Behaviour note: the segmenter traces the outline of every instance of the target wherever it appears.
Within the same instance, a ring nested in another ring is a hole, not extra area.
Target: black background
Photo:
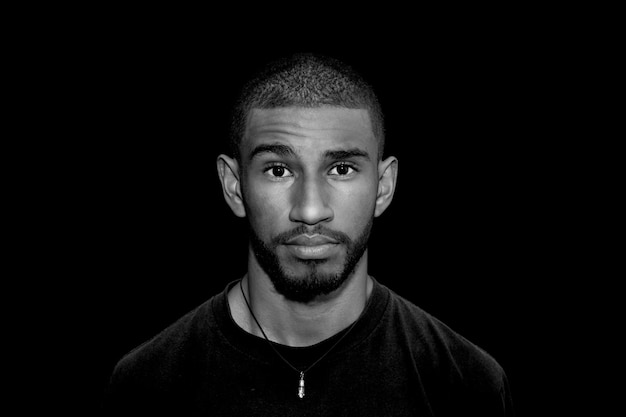
[[[375,222],[370,249],[370,271],[378,280],[431,313],[492,354],[506,370],[520,415],[528,414],[554,400],[563,382],[564,341],[576,337],[566,323],[570,318],[560,302],[572,289],[573,275],[587,266],[572,250],[576,236],[572,229],[571,189],[577,181],[568,157],[574,143],[562,133],[562,124],[571,122],[562,107],[575,92],[566,88],[570,81],[559,38],[534,38],[531,30],[509,30],[506,21],[495,27],[434,28],[390,39],[365,40],[354,34],[342,42],[295,41],[290,46],[267,34],[235,42],[232,35],[181,31],[185,25],[155,29],[139,25],[132,29],[103,25],[106,30],[77,42],[81,29],[68,34],[72,47],[60,43],[58,56],[53,50],[47,63],[56,69],[51,96],[65,98],[52,123],[64,137],[47,145],[55,154],[54,196],[48,202],[56,216],[49,235],[63,235],[62,241],[50,238],[54,268],[64,276],[54,285],[64,314],[57,326],[72,344],[64,353],[78,363],[74,381],[86,411],[97,407],[115,362],[125,353],[246,273],[245,220],[234,217],[224,201],[214,165],[217,155],[226,150],[229,106],[241,81],[268,60],[295,51],[317,52],[343,59],[364,75],[378,92],[386,118],[387,152],[399,158],[398,186],[391,207]]]

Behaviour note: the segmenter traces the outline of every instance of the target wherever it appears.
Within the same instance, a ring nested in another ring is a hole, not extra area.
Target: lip
[[[295,237],[287,241],[287,245],[306,246],[318,246],[330,244],[337,244],[337,241],[327,236],[318,234],[310,235],[303,234]]]
[[[321,235],[299,235],[289,240],[286,244],[286,246],[291,253],[298,258],[303,259],[323,259],[329,257],[338,245],[339,242],[327,236]]]

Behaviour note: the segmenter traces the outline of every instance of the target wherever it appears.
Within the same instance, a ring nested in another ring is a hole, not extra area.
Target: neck
[[[338,289],[332,293],[318,298],[308,303],[301,303],[288,300],[276,292],[269,278],[260,268],[251,267],[241,283],[251,310],[268,338],[272,341],[294,347],[310,346],[326,339],[346,328],[356,321],[365,307],[368,298],[373,286],[373,281],[367,274],[366,253],[361,260],[348,280]],[[229,292],[229,302],[234,320],[242,328],[252,334],[264,337],[247,306],[238,284]]]

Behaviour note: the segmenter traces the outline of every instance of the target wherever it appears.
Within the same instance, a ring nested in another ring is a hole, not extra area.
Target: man
[[[121,359],[113,372],[106,407],[114,415],[301,416],[421,416],[460,415],[501,416],[513,414],[505,373],[491,356],[389,289],[368,274],[367,244],[373,222],[391,204],[396,182],[398,159],[384,156],[384,132],[381,108],[370,86],[349,68],[332,59],[302,53],[273,64],[244,88],[232,125],[232,156],[220,155],[216,162],[225,200],[236,216],[246,217],[249,225],[248,274]]]

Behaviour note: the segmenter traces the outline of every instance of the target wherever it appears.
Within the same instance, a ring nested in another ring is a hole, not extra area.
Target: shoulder
[[[499,386],[506,378],[503,369],[493,356],[477,345],[435,317],[405,298],[388,289],[390,295],[390,299],[388,312],[389,320],[393,321],[393,328],[400,330],[404,337],[411,346],[418,361],[422,363],[422,369],[437,365],[437,372],[447,371],[451,377],[461,380],[481,381],[487,384],[494,384]]]
[[[183,316],[153,337],[133,349],[122,357],[115,366],[113,373],[113,380],[141,375],[145,377],[158,370],[161,375],[164,371],[176,372],[176,368],[180,367],[185,358],[189,353],[194,351],[194,347],[199,347],[209,341],[214,321],[212,304],[216,297],[212,297]]]
[[[429,397],[432,407],[446,415],[509,415],[513,411],[508,381],[504,370],[494,357],[438,319],[406,299],[389,290],[390,296],[385,320],[389,321],[384,327],[398,349],[404,349],[411,358],[424,390]]]
[[[186,395],[188,384],[197,378],[203,367],[198,365],[209,360],[207,353],[216,344],[220,337],[217,323],[219,319],[220,310],[216,307],[220,301],[224,302],[223,293],[212,297],[183,316],[153,337],[130,351],[119,360],[115,366],[106,389],[103,404],[106,415],[146,415],[154,412],[154,415],[174,415],[180,404],[180,399]]]

